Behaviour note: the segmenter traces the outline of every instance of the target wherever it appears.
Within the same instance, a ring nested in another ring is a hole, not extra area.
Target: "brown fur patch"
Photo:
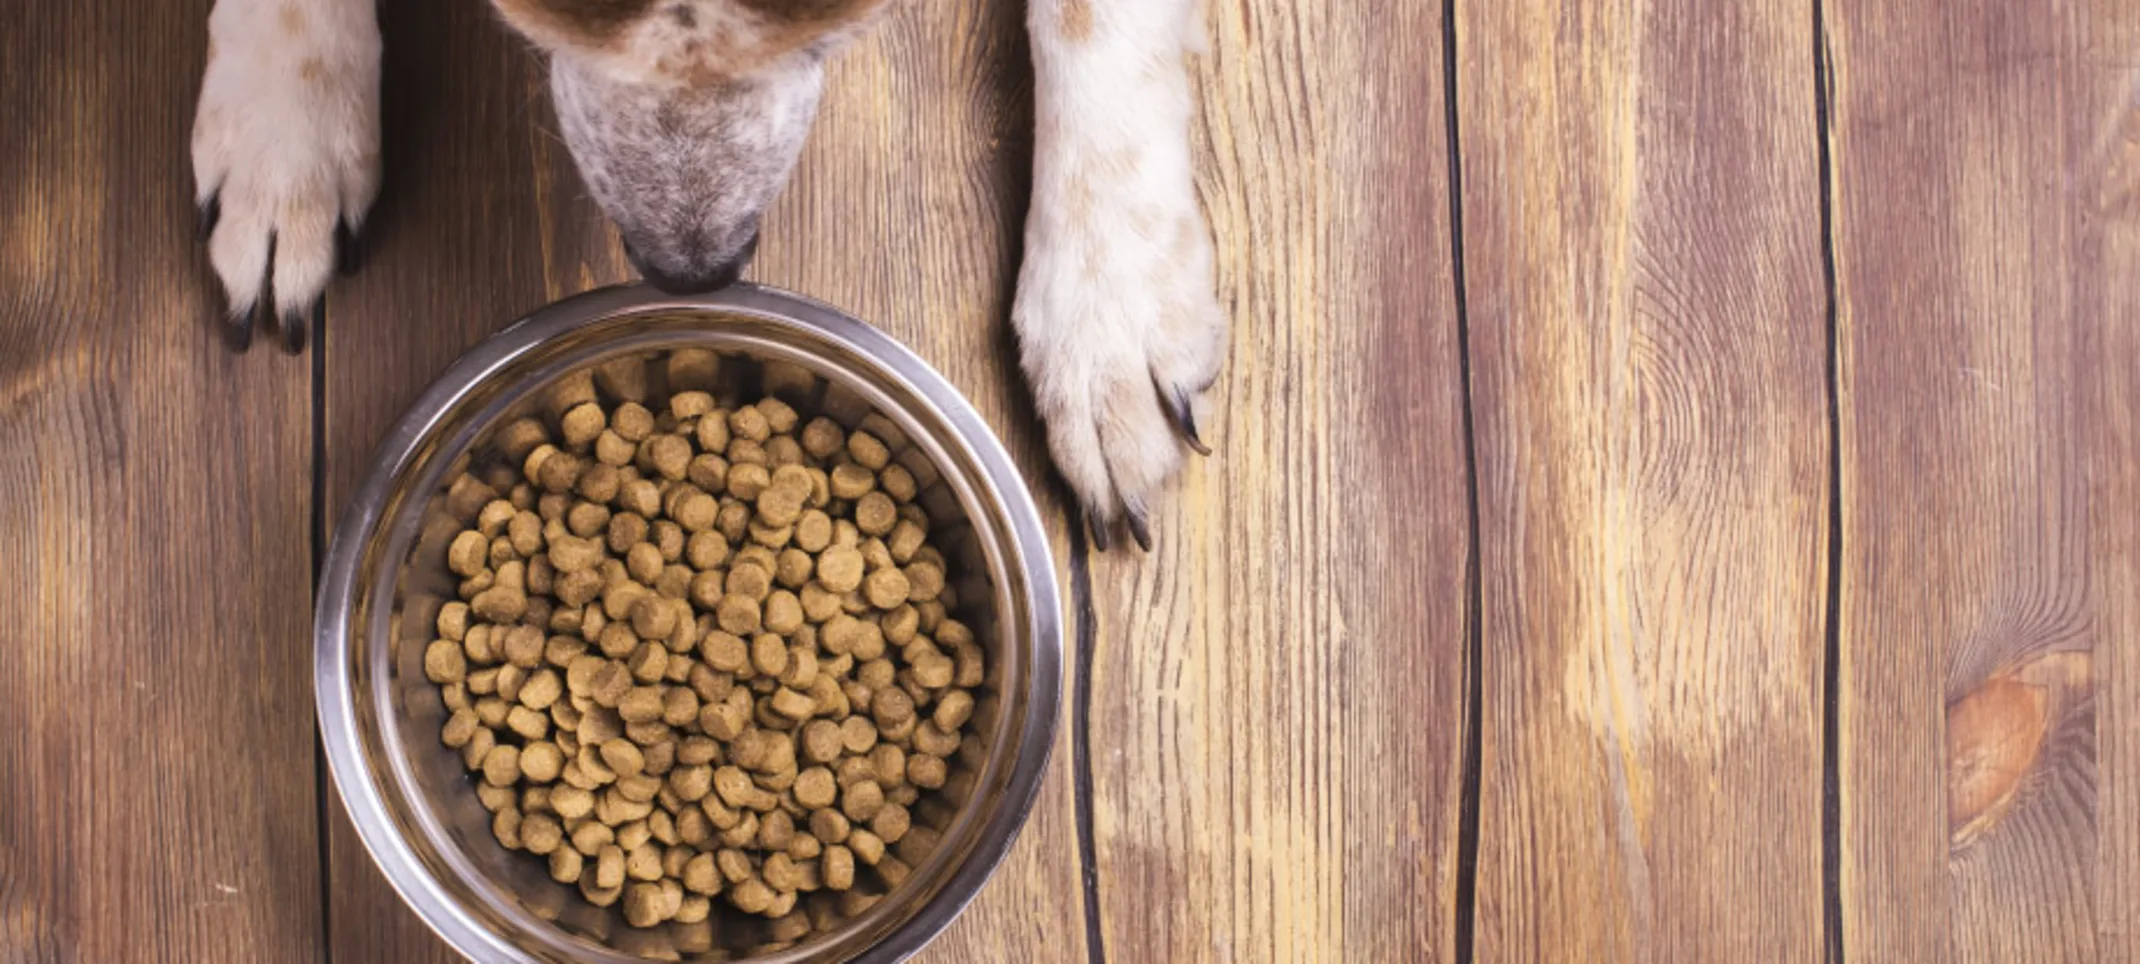
[[[738,0],[739,4],[766,17],[797,23],[816,23],[847,19],[864,9],[875,5],[880,0]]]
[[[653,7],[656,0],[496,0],[497,4],[508,16],[566,33],[578,41],[592,45],[603,45]]]
[[[284,3],[278,12],[278,23],[285,32],[294,35],[301,33],[305,25],[305,14],[295,3]]]
[[[307,82],[318,82],[322,75],[324,67],[319,57],[308,57],[300,65],[300,79]]]
[[[1063,0],[1060,14],[1061,22],[1061,31],[1065,40],[1081,43],[1091,38],[1094,29],[1093,12],[1090,0]]]

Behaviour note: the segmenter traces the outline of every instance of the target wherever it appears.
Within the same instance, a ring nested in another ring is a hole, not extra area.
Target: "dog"
[[[1054,462],[1081,504],[1096,547],[1105,552],[1119,526],[1149,552],[1152,513],[1189,450],[1205,452],[1195,413],[1224,361],[1228,320],[1215,292],[1213,242],[1194,187],[1189,132],[1193,106],[1187,58],[1205,44],[1200,0],[1028,0],[1027,17],[1035,75],[1035,153],[1024,249],[1011,321]],[[714,289],[737,280],[755,250],[760,216],[788,180],[816,113],[827,59],[886,13],[890,0],[490,0],[501,19],[546,55],[555,116],[588,190],[616,226],[633,264],[651,284],[676,294]],[[359,231],[380,183],[379,36],[374,0],[217,0],[209,19],[207,59],[190,149],[210,261],[229,301],[228,333],[242,350],[257,314],[277,316],[286,349],[302,351],[307,325],[334,271],[338,246]]]

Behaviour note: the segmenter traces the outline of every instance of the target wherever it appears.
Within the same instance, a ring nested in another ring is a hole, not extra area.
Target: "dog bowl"
[[[746,285],[699,297],[673,298],[639,286],[599,290],[544,308],[475,348],[435,382],[387,436],[367,477],[340,518],[323,572],[316,617],[316,695],[323,742],[336,786],[368,851],[401,896],[446,942],[471,959],[489,962],[626,962],[639,960],[892,961],[903,959],[940,932],[974,896],[1007,852],[1030,809],[1052,744],[1060,694],[1060,612],[1051,556],[1036,509],[1008,455],[977,414],[939,374],[888,336],[831,308],[781,291]],[[853,428],[869,416],[919,482],[935,543],[946,558],[962,619],[988,654],[987,676],[938,806],[916,803],[913,873],[859,916],[820,928],[791,946],[770,948],[770,924],[735,912],[719,898],[708,922],[637,930],[549,877],[544,860],[500,846],[458,754],[439,741],[446,710],[421,668],[438,609],[455,598],[457,579],[444,567],[445,545],[463,524],[445,486],[461,470],[485,464],[496,428],[541,409],[545,389],[569,373],[638,356],[659,379],[661,357],[683,347],[717,351],[722,383],[781,396],[807,417],[822,413]]]

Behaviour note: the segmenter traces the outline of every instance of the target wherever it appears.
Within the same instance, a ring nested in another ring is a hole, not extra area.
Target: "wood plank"
[[[325,368],[324,495],[328,533],[388,428],[431,380],[467,348],[549,299],[534,144],[542,114],[539,65],[497,23],[485,4],[387,0],[378,5],[385,48],[383,68],[384,191],[367,225],[362,269],[330,290],[326,325],[316,347]],[[332,960],[339,964],[447,962],[460,960],[403,903],[371,861],[330,782],[328,931]]]
[[[2130,276],[2140,245],[2140,121],[2133,96],[2140,9],[2119,0],[2079,0],[2046,8],[1895,0],[1825,4],[1833,71],[1832,143],[1841,390],[1843,537],[1839,696],[1843,932],[1853,960],[1942,960],[2055,962],[2132,959],[2140,933],[2140,837],[2131,824],[2140,789],[2140,676],[2127,657],[2140,630],[2133,517],[2140,351],[2131,332],[2140,300]]]
[[[1821,855],[1822,699],[1829,473],[1816,110],[1810,15],[1799,6],[1659,0],[1468,2],[1459,3],[1457,46],[1464,255],[1479,482],[1482,599],[1482,727],[1476,949],[1479,961],[1810,961],[1824,955]]]
[[[762,248],[750,277],[808,293],[878,323],[944,372],[1006,440],[1031,478],[1046,478],[1045,456],[1007,349],[1005,324],[1029,156],[1029,77],[1018,4],[996,0],[906,7],[834,63],[819,123],[793,182],[764,223]],[[613,230],[586,198],[550,117],[538,69],[487,19],[412,3],[388,3],[388,196],[372,246],[378,256],[333,304],[333,330],[395,325],[396,339],[336,339],[328,353],[331,505],[353,484],[364,458],[402,407],[463,348],[538,303],[629,276]],[[1050,778],[1017,847],[980,898],[921,958],[947,961],[1078,960],[1084,955],[1066,729]],[[339,961],[451,959],[448,953],[392,895],[343,821],[334,852],[335,910],[334,938]],[[1043,490],[1042,505],[1064,546],[1058,502]]]
[[[0,6],[0,112],[9,128],[0,158],[0,489],[0,537],[12,569],[0,591],[0,827],[0,958],[12,961],[305,961],[320,955],[319,873],[309,661],[309,368],[270,349],[230,356],[214,328],[220,300],[195,239],[187,147],[205,40],[206,0],[146,5],[98,1]]]
[[[1094,807],[1103,941],[1109,959],[1137,961],[1453,961],[1465,703],[1468,516],[1457,315],[1449,243],[1440,5],[1251,0],[1212,11],[1212,54],[1198,61],[1202,117],[1199,186],[1219,241],[1219,286],[1233,313],[1231,358],[1213,394],[1208,430],[1216,456],[1194,461],[1158,520],[1156,551],[1095,555],[1093,576],[1098,638],[1091,694]]]

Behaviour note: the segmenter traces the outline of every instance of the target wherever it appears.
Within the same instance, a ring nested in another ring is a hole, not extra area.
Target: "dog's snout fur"
[[[817,112],[825,57],[854,33],[881,0],[498,0],[498,10],[550,54],[553,98],[562,134],[593,197],[616,224],[637,268],[648,280],[669,291],[703,290],[733,281],[746,265],[755,244],[758,218],[786,182]]]
[[[800,55],[753,75],[700,86],[675,86],[615,76],[563,53],[552,64],[553,94],[563,134],[593,197],[616,224],[642,275],[667,290],[700,290],[734,281],[755,247],[759,217],[785,183],[811,127],[823,80],[819,59]]]

